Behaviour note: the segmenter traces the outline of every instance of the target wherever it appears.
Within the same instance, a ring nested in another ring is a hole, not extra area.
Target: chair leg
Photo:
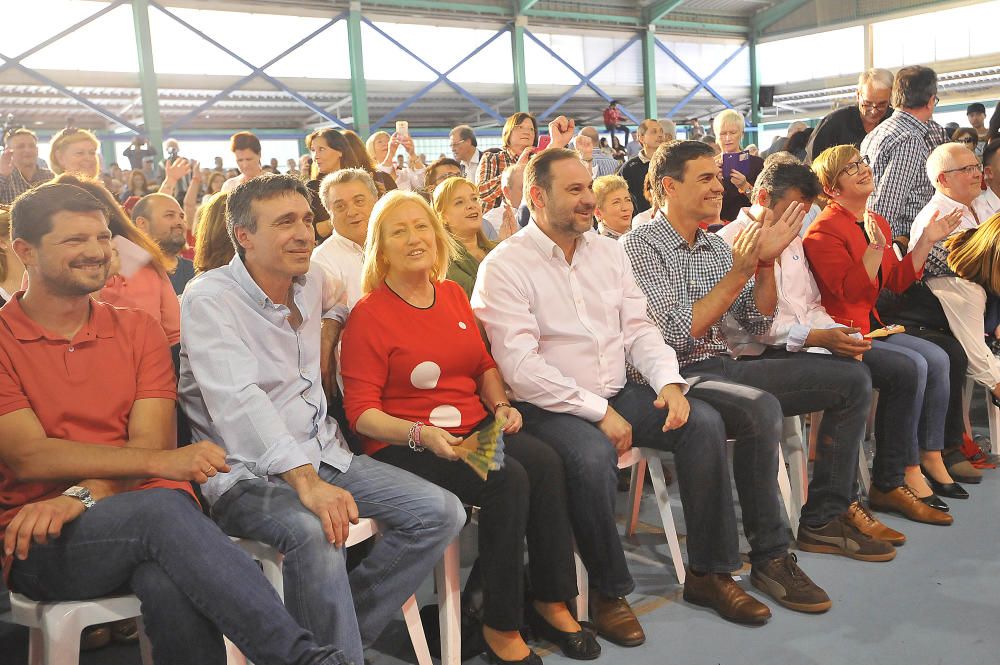
[[[143,618],[141,616],[136,618],[138,630],[140,653],[142,665],[154,665],[151,643],[145,630]]]
[[[973,378],[967,377],[962,394],[962,408],[964,428],[967,435],[972,439],[973,433],[970,417],[971,406],[975,384]]]
[[[224,642],[226,653],[226,665],[248,665],[248,662],[240,650],[226,637],[224,637]]]
[[[792,416],[784,419],[783,445],[787,456],[789,477],[792,491],[793,507],[798,514],[806,503],[808,491],[808,458],[804,447],[800,416]]]
[[[578,621],[585,621],[589,619],[589,577],[579,552],[574,541],[574,558],[578,590],[579,594],[575,599],[576,607],[576,617]]]
[[[986,406],[988,415],[990,436],[990,452],[996,453],[1000,444],[1000,408],[994,405],[991,398],[991,394],[988,389],[986,392]]]
[[[683,585],[686,578],[686,573],[675,524],[670,505],[669,496],[661,459],[655,452],[644,450],[644,464],[648,464],[649,471],[654,490],[657,505],[661,519],[678,582]]]
[[[441,560],[435,568],[435,580],[439,604],[439,619],[441,635],[441,665],[461,665],[461,602],[459,544],[456,538],[445,550]]]
[[[859,448],[859,456],[858,477],[861,493],[867,498],[871,485],[871,478],[865,446],[865,442],[863,440]]]
[[[29,665],[43,665],[43,660],[45,652],[45,639],[42,630],[37,628],[29,628],[29,648],[28,661]]]
[[[259,557],[258,559],[265,577],[278,594],[280,598],[284,601],[282,555],[277,554],[277,558]]]
[[[630,537],[634,535],[637,525],[647,465],[646,459],[644,458],[631,467],[631,479],[629,491],[626,535]]]
[[[43,645],[41,661],[42,665],[79,665],[81,632],[86,626],[80,624],[73,611],[52,620],[45,620],[41,628]]]
[[[415,596],[411,596],[402,606],[404,618],[414,651],[418,665],[432,665],[432,661],[419,612],[420,609]]]
[[[798,528],[799,515],[794,507],[790,482],[788,473],[785,466],[785,462],[780,443],[778,449],[779,462],[778,467],[778,485],[786,510],[793,535],[797,534]]]

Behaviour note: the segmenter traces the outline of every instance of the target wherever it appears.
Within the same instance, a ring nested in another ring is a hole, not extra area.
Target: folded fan
[[[485,480],[489,471],[501,469],[504,464],[503,428],[505,420],[501,418],[497,418],[487,427],[482,430],[472,433],[454,448],[455,452],[464,462],[468,464],[479,477]]]

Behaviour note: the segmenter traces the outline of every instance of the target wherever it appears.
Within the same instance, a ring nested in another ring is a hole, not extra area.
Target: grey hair
[[[661,119],[659,121],[665,135],[666,140],[671,140],[676,138],[676,126],[675,122],[669,119]]]
[[[269,200],[288,193],[298,193],[310,203],[313,195],[299,179],[289,175],[264,173],[239,185],[229,193],[226,204],[226,226],[229,237],[241,259],[245,258],[245,250],[237,240],[235,230],[237,226],[251,233],[255,233],[257,229],[257,221],[253,214],[252,204],[256,201]]]
[[[453,128],[451,131],[457,135],[460,140],[470,140],[472,147],[477,147],[477,140],[474,131],[470,125],[460,125]]]
[[[345,184],[352,182],[361,182],[370,192],[376,201],[379,197],[377,187],[375,181],[368,172],[359,168],[348,168],[341,169],[329,174],[323,179],[319,189],[319,194],[321,202],[328,212],[332,215],[331,205],[329,199],[330,193],[330,189],[335,186]]]
[[[509,187],[509,183],[514,174],[519,172],[523,175],[525,168],[525,164],[516,163],[509,166],[504,169],[501,175],[501,187],[505,188]]]
[[[892,90],[894,82],[894,76],[890,70],[878,68],[872,68],[860,73],[858,80],[858,89],[870,83],[887,90]]]
[[[926,163],[926,170],[927,176],[936,189],[938,188],[938,178],[942,172],[950,168],[954,167],[955,163],[954,155],[958,154],[969,153],[968,149],[959,143],[949,142],[937,146],[930,154]]]

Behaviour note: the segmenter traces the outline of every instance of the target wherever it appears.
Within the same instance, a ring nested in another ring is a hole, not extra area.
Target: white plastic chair
[[[447,549],[435,569],[435,581],[438,589],[442,652],[442,665],[459,665],[461,650],[460,599],[458,543],[457,538]],[[264,575],[280,596],[284,600],[282,566],[283,556],[277,549],[260,542],[241,538],[232,538],[235,543],[260,562]],[[418,665],[432,665],[432,659],[429,652],[416,598],[412,595],[402,606],[403,615],[416,657]],[[378,525],[373,519],[361,518],[358,524],[351,526],[345,547],[353,546],[378,535]],[[248,661],[227,638],[228,665],[243,665]]]
[[[16,593],[10,592],[12,622],[29,628],[29,665],[78,665],[80,657],[80,647],[81,631],[90,626],[135,618],[138,624],[141,656],[143,665],[153,665],[152,651],[142,623],[139,599],[133,595],[121,596],[83,601],[37,602]]]
[[[986,409],[988,416],[990,439],[990,448],[991,452],[997,452],[1000,445],[1000,409],[992,401],[990,391],[984,387],[986,404]],[[967,428],[971,437],[971,426],[968,422],[968,416],[976,384],[972,378],[967,378],[966,384],[963,393],[963,405]]]

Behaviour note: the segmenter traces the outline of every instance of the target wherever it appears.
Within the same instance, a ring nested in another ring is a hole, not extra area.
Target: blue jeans
[[[801,523],[811,527],[822,526],[846,511],[854,497],[858,453],[871,403],[871,380],[865,366],[856,360],[821,354],[768,350],[760,358],[741,360],[719,357],[695,363],[682,371],[691,382],[696,375],[700,379],[692,384],[691,395],[708,401],[721,412],[730,433],[737,441],[734,457],[735,475],[748,534],[759,529],[769,535],[775,518],[771,511],[774,502],[764,500],[763,492],[772,491],[777,498],[776,463],[773,475],[741,479],[741,470],[747,466],[741,455],[741,442],[753,440],[752,449],[765,445],[764,432],[776,445],[781,439],[783,417],[823,411],[825,415],[820,426],[813,477],[809,485],[808,500],[801,513]],[[747,494],[751,495],[752,505],[765,505],[759,525],[747,524]],[[778,539],[768,535],[766,540],[776,547]],[[771,473],[770,469],[759,468],[759,473]]]
[[[652,406],[656,395],[648,386],[628,382],[620,392],[609,400],[612,407],[633,427],[633,444],[674,453],[686,525],[689,565],[698,571],[729,572],[740,567],[738,535],[730,485],[724,427],[718,414],[705,403],[692,399],[690,415],[685,427],[665,433],[661,430],[667,413]],[[570,515],[581,556],[588,570],[591,585],[605,596],[624,596],[634,589],[617,530],[614,507],[617,487],[617,453],[610,441],[594,424],[572,415],[550,412],[525,403],[516,406],[523,413],[526,430],[545,440],[563,458],[567,481]]]
[[[903,485],[905,468],[919,463],[919,449],[940,450],[944,447],[944,430],[950,394],[949,382],[950,362],[946,352],[931,342],[906,334],[896,334],[882,340],[873,340],[872,349],[864,354],[864,362],[870,369],[874,387],[880,391],[875,427],[877,447],[873,468],[873,484],[885,490]]]
[[[38,601],[83,600],[132,591],[140,600],[142,613],[156,665],[225,665],[226,658],[222,635],[228,636],[247,657],[258,663],[325,665],[349,663],[334,646],[320,646],[306,630],[291,618],[253,560],[222,533],[183,492],[166,489],[150,489],[106,497],[63,528],[61,536],[43,545],[33,544],[26,560],[13,562],[10,581],[12,590]]]
[[[357,663],[363,663],[363,647],[371,644],[431,570],[467,520],[465,510],[455,495],[409,473],[365,456],[354,456],[346,473],[321,463],[319,475],[325,481],[352,493],[361,517],[377,519],[381,534],[364,560],[348,574],[345,563],[345,553],[328,542],[317,517],[302,504],[295,490],[281,480],[254,479],[239,482],[212,507],[212,516],[227,534],[262,542],[277,548],[284,556],[283,570],[285,603],[292,616],[322,642],[335,644]]]

